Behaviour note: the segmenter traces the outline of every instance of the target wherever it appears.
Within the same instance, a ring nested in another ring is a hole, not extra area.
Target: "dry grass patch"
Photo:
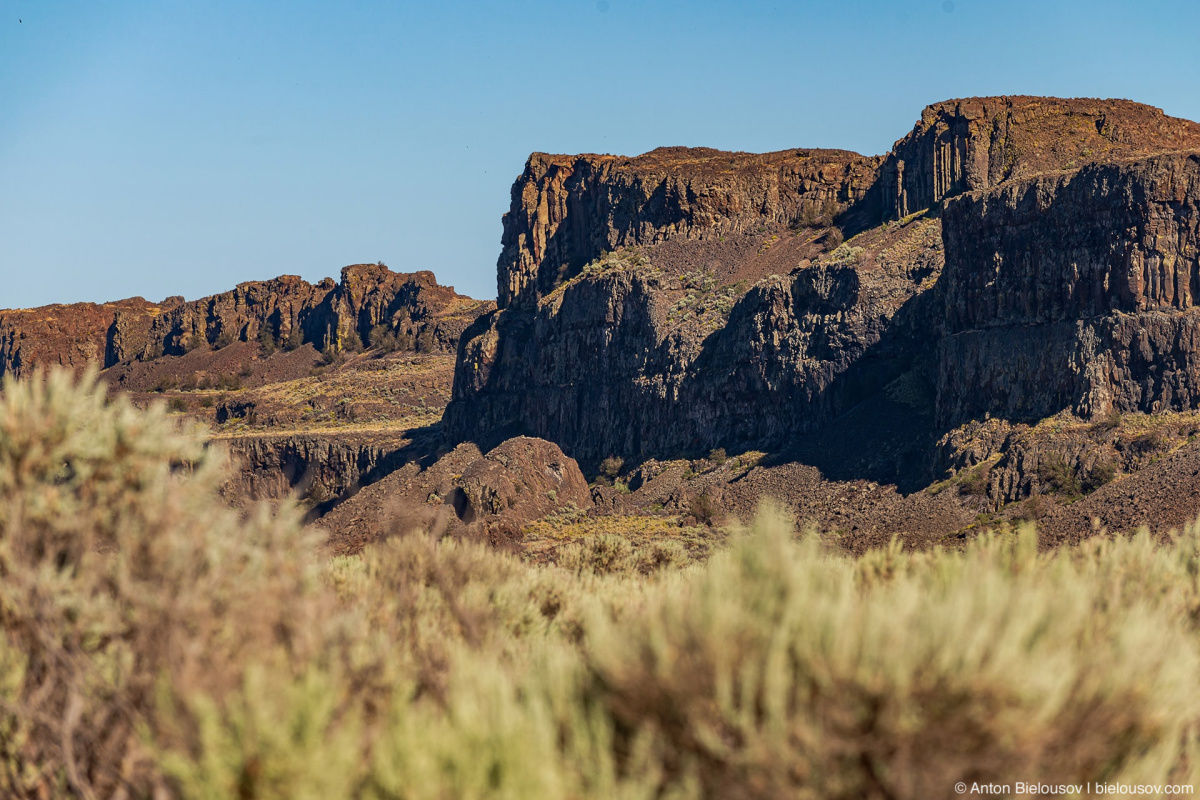
[[[729,535],[726,531],[704,526],[689,526],[678,516],[614,515],[591,517],[580,511],[552,516],[531,523],[523,528],[522,555],[528,562],[536,564],[559,564],[578,572],[590,564],[600,572],[638,571],[649,572],[667,564],[680,566],[705,560]]]

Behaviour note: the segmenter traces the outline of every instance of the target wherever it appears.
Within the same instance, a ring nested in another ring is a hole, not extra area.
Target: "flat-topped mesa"
[[[863,201],[874,184],[882,159],[840,150],[797,149],[764,154],[733,153],[704,148],[669,147],[631,158],[606,155],[532,155],[512,189],[511,208],[504,218],[503,248],[498,264],[498,307],[529,307],[601,254],[623,246],[652,245],[671,238],[702,239],[755,229],[765,224],[784,226],[838,212]]]
[[[1162,152],[1200,149],[1200,123],[1166,116],[1161,109],[1127,100],[1071,99],[1013,96],[950,100],[926,107],[915,129],[895,144],[881,175],[881,191],[888,218],[897,219],[931,207],[950,196],[1048,172],[1077,169],[1089,163],[1120,160]]]
[[[657,244],[671,239],[700,240],[801,224],[835,215],[855,231],[922,211],[952,196],[1048,172],[1077,169],[1089,163],[1200,148],[1200,124],[1167,116],[1159,109],[1125,100],[1066,99],[1013,96],[951,100],[926,107],[918,124],[886,156],[868,157],[841,150],[796,149],[764,154],[732,153],[705,148],[664,147],[636,157],[533,154],[512,189],[510,210],[505,216],[497,283],[499,307],[529,307],[606,250]]]
[[[988,414],[1037,419],[1067,408],[1086,415],[1105,411],[1200,407],[1200,328],[1200,312],[1189,311],[1200,295],[1193,151],[1200,150],[1200,125],[1130,101],[1002,97],[947,101],[926,108],[915,128],[885,157],[864,157],[842,151],[785,151],[757,156],[678,147],[634,157],[533,155],[514,187],[498,271],[500,309],[464,335],[445,429],[464,439],[509,429],[553,440],[575,457],[670,456],[716,447],[760,449],[803,438],[849,410],[878,401],[880,388],[908,374],[913,412],[945,425]],[[832,216],[853,238],[830,252],[821,229],[790,236],[775,226],[822,228]],[[603,251],[629,245],[642,252],[607,260],[650,267],[580,269]],[[701,317],[709,292],[729,292],[723,319]]]
[[[454,352],[463,329],[495,305],[459,295],[450,287],[438,285],[433,272],[397,273],[378,263],[346,266],[337,282],[327,277],[314,285],[293,274],[239,284],[234,290],[188,302],[176,297],[158,304],[136,299],[101,305],[83,303],[28,310],[0,312],[0,376],[10,372],[18,376],[40,367],[59,365],[81,367],[90,363],[105,368],[132,360],[148,361],[163,355],[181,355],[200,347],[219,347],[234,341],[270,341],[287,346],[311,344],[318,349],[355,349],[372,343],[372,337],[385,333],[402,348],[424,352]]]

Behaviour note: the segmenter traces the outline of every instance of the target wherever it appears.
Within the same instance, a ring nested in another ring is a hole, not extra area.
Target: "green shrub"
[[[1036,473],[1038,480],[1048,492],[1065,496],[1069,498],[1079,496],[1083,491],[1075,466],[1060,454],[1049,454],[1042,457],[1039,461]]]
[[[705,492],[691,499],[689,506],[689,510],[696,520],[704,524],[712,524],[721,518],[723,511],[717,500]]]
[[[1178,552],[1158,550],[1148,538],[1090,543],[1077,555],[1039,556],[1031,530],[1018,537],[985,537],[961,554],[936,553],[907,556],[894,548],[856,562],[826,555],[815,541],[796,546],[784,524],[762,520],[757,535],[714,557],[695,579],[654,592],[644,612],[592,630],[586,657],[618,730],[660,732],[661,757],[669,772],[691,772],[709,796],[942,797],[956,781],[1014,781],[1125,781],[1153,774],[1160,780],[1195,769],[1191,736],[1198,704],[1190,687],[1198,666],[1194,624],[1183,615],[1196,608],[1195,581],[1182,576],[1197,563],[1195,537]],[[1157,575],[1146,590],[1127,582],[1147,573]],[[1151,599],[1168,583],[1179,595]]]
[[[384,324],[380,324],[372,328],[368,336],[368,342],[370,347],[382,353],[390,353],[400,349],[400,341],[395,332],[391,330],[390,326]]]
[[[961,492],[968,495],[987,497],[990,483],[990,469],[986,466],[978,466],[966,472],[959,484]]]
[[[610,456],[601,461],[599,469],[600,475],[610,480],[614,479],[619,475],[624,463],[622,457]]]
[[[283,344],[284,351],[293,351],[300,348],[304,343],[303,332],[298,324],[291,328],[287,337]]]
[[[1086,472],[1081,483],[1081,488],[1084,493],[1089,493],[1113,481],[1117,474],[1117,468],[1114,462],[1107,458],[1099,458]]]
[[[558,565],[538,567],[479,542],[401,534],[352,557],[325,558],[291,506],[233,511],[216,499],[226,474],[222,455],[158,406],[142,413],[94,383],[60,371],[46,380],[6,381],[0,403],[0,797],[494,798],[941,797],[957,782],[1194,783],[1200,776],[1200,534],[1193,528],[1161,545],[1147,535],[1094,538],[1073,549],[1041,553],[1033,529],[982,536],[957,551],[906,552],[897,544],[852,560],[794,533],[781,514],[767,512],[703,564],[690,564],[679,542],[634,543],[621,536],[599,536],[562,547]]]
[[[319,652],[312,623],[322,630],[316,563],[306,566],[294,549],[307,539],[298,530],[298,515],[285,507],[277,518],[260,512],[245,518],[214,500],[225,472],[218,451],[207,449],[199,436],[169,420],[161,407],[140,413],[123,398],[109,399],[93,374],[80,382],[60,371],[46,380],[6,381],[0,409],[0,653],[20,666],[0,699],[0,727],[13,733],[0,739],[0,795],[18,797],[43,795],[110,796],[118,787],[131,785],[146,793],[166,780],[146,737],[164,747],[193,751],[196,718],[169,719],[159,705],[187,708],[194,698],[226,698],[257,654],[301,667]]]
[[[259,345],[260,350],[264,355],[268,356],[276,352],[278,348],[278,340],[276,335],[268,325],[263,325],[260,329],[257,340]]]

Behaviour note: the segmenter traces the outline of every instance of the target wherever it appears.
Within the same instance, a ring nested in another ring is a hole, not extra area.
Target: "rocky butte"
[[[712,448],[777,450],[804,445],[808,435],[866,403],[887,401],[905,389],[920,427],[948,428],[985,415],[1030,422],[1066,409],[1087,418],[1115,410],[1153,412],[1197,408],[1196,317],[1200,125],[1130,101],[997,96],[951,101],[927,107],[916,127],[883,156],[801,149],[761,155],[668,147],[636,157],[532,155],[513,188],[498,267],[498,310],[480,318],[463,336],[447,424],[452,436],[469,440],[518,433],[548,438],[587,463],[612,455],[635,459],[695,456]]]

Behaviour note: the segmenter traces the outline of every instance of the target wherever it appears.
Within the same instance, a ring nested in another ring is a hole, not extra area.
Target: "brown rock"
[[[634,158],[599,155],[565,156],[533,153],[512,189],[511,209],[504,219],[503,250],[498,263],[498,307],[530,307],[562,281],[575,276],[584,265],[605,251],[627,246],[655,244],[670,239],[705,240],[751,230],[768,223],[785,227],[845,210],[866,199],[883,159],[862,156],[848,151],[799,149],[765,154],[729,153],[706,148],[660,148]]]
[[[240,284],[235,290],[190,302],[175,297],[155,305],[139,298],[101,305],[86,303],[0,312],[0,374],[22,375],[37,367],[57,365],[80,367],[90,363],[105,368],[133,360],[149,361],[164,355],[181,355],[201,347],[219,347],[237,341],[253,342],[264,336],[281,345],[313,344],[318,349],[358,349],[368,344],[373,330],[385,331],[398,348],[420,352],[453,353],[463,330],[495,304],[458,295],[451,287],[439,286],[432,272],[396,273],[381,265],[354,265],[343,268],[340,283],[328,278],[314,285],[294,275]]]
[[[131,349],[131,344],[144,340],[154,317],[160,310],[159,306],[139,298],[103,304],[86,303],[47,306],[33,309],[0,311],[0,377],[9,374],[20,377],[40,368],[55,366],[82,368],[90,364],[100,367],[108,366]]]
[[[1163,151],[1200,149],[1200,124],[1167,116],[1159,109],[1125,100],[1068,99],[1014,96],[952,100],[926,107],[915,129],[896,143],[881,173],[883,204],[890,218],[899,218],[933,206],[944,199],[966,191],[978,191],[1047,172],[1078,169],[1090,163],[1115,161]]]
[[[802,438],[906,375],[912,409],[931,418],[936,394],[939,421],[950,426],[974,416],[1042,417],[1067,407],[1086,414],[1108,410],[1179,408],[1200,402],[1193,342],[1199,331],[1185,313],[1200,289],[1196,266],[1197,216],[1193,157],[1150,154],[1200,147],[1200,126],[1130,101],[1004,97],[952,101],[928,107],[914,130],[884,159],[840,151],[786,151],[758,156],[672,147],[634,158],[533,155],[514,187],[498,270],[500,308],[465,333],[445,424],[454,437],[481,439],[522,432],[551,439],[588,463],[610,455],[649,457],[704,453],[711,447],[775,449]],[[759,251],[775,246],[790,225],[820,237],[803,225],[830,208],[854,237],[834,252],[791,250],[795,267],[751,285],[697,285],[694,275],[738,275],[717,262],[715,242],[759,231]],[[649,264],[627,255],[593,261],[603,250],[639,245]],[[713,295],[728,291],[721,314],[711,313]],[[938,214],[944,203],[945,275]],[[911,212],[933,207],[927,218],[909,221]],[[902,226],[877,224],[887,217],[906,217]],[[676,271],[680,262],[696,265],[691,276]]]
[[[504,442],[484,455],[474,444],[464,443],[425,468],[411,462],[358,491],[319,520],[319,526],[329,532],[334,550],[351,553],[380,537],[424,528],[441,533],[485,536],[492,540],[515,538],[524,524],[560,510],[591,507],[591,494],[578,465],[551,442],[519,436]]]

